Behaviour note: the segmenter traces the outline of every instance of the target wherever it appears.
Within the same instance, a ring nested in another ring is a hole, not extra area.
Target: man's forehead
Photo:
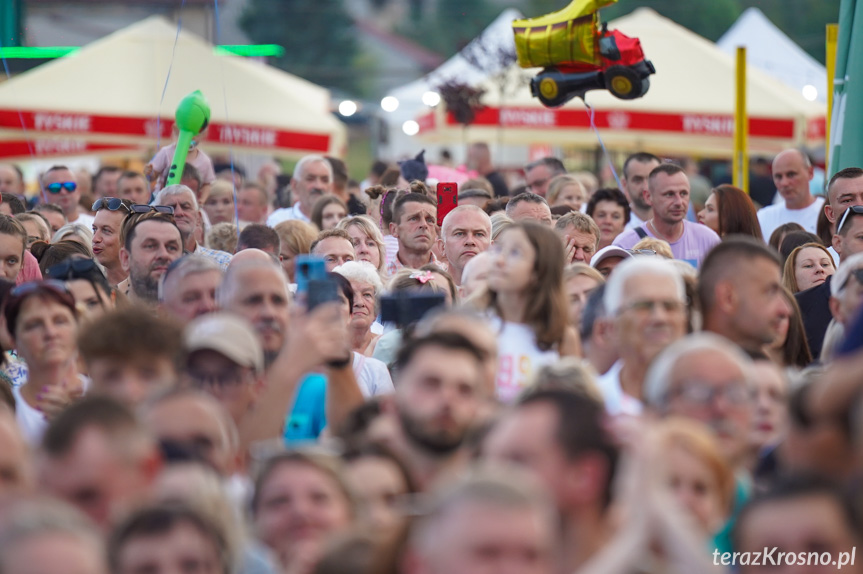
[[[429,212],[436,212],[436,206],[424,202],[410,201],[402,205],[404,213]]]
[[[837,179],[830,188],[829,193],[831,199],[836,200],[841,195],[849,193],[863,193],[863,176],[859,177],[853,178],[845,178]]]
[[[716,349],[701,349],[691,352],[678,359],[672,371],[671,381],[676,384],[687,382],[730,383],[738,382],[744,379],[744,373],[740,365],[724,352]]]
[[[684,172],[678,172],[671,175],[661,172],[651,178],[651,182],[655,188],[667,189],[672,188],[684,188],[688,190],[690,187],[689,179]]]
[[[67,169],[58,169],[46,173],[44,177],[45,180],[58,181],[75,181],[74,173]]]
[[[666,296],[670,298],[676,298],[679,296],[678,285],[674,279],[670,276],[656,273],[649,273],[645,272],[636,274],[629,277],[624,283],[622,292],[624,300],[627,300],[647,294],[654,296]]]
[[[183,192],[165,197],[163,201],[163,205],[169,206],[173,206],[178,205],[182,203],[193,203],[194,194],[189,191],[183,191]]]
[[[312,175],[320,177],[324,176],[329,177],[329,170],[327,166],[324,161],[316,161],[305,165],[302,170],[301,177],[305,177],[309,175]]]
[[[652,170],[660,165],[660,163],[654,160],[643,161],[633,160],[627,165],[627,177],[637,174],[643,176],[649,174]]]
[[[181,235],[176,226],[166,221],[155,220],[146,220],[138,223],[135,229],[135,238],[139,242],[149,238],[155,238],[167,240],[173,239],[180,240]]]
[[[472,210],[467,210],[452,214],[452,222],[448,222],[448,229],[463,228],[477,228],[490,229],[491,227],[490,221],[480,213]]]

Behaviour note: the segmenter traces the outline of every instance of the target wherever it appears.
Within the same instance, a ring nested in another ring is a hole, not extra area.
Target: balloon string
[[[27,147],[32,159],[36,159],[34,148],[20,106],[16,106],[17,110],[17,113]],[[7,80],[11,80],[11,74],[7,59],[3,53],[3,43],[1,38],[0,41],[0,59],[2,59],[3,65]],[[40,193],[44,203],[48,203],[48,199],[45,190],[42,185],[40,179],[39,184]],[[14,84],[11,84],[14,88]]]
[[[602,139],[595,122],[595,110],[587,102],[583,100],[589,117],[591,127],[594,131],[611,171],[619,189],[622,189],[621,182],[615,168],[608,151]]]
[[[240,225],[238,209],[238,193],[235,181],[235,171],[233,145],[229,137],[229,158],[231,174],[232,192],[233,194],[236,228],[238,239],[240,234]],[[230,123],[228,109],[226,86],[223,69],[223,57],[219,58],[219,66],[222,79],[222,86],[225,114],[225,127],[229,127]],[[215,45],[218,46],[220,37],[220,20],[218,4],[219,0],[214,0],[214,12],[216,27]]]

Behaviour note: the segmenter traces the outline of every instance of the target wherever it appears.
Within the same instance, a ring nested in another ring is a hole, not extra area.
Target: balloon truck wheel
[[[634,99],[643,95],[644,91],[643,81],[635,71],[627,67],[621,66],[611,66],[605,73],[605,84],[607,89],[616,97],[620,99]]]

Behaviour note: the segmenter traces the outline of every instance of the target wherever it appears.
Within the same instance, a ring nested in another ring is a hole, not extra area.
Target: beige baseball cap
[[[225,312],[217,312],[204,315],[195,319],[186,327],[184,335],[187,351],[191,353],[200,350],[213,350],[223,355],[241,366],[254,368],[258,373],[264,372],[264,356],[262,348],[255,332],[249,323],[239,316]]]

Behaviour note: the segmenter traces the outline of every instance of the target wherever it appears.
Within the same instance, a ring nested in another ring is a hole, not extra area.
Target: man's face
[[[436,222],[436,207],[430,204],[410,201],[404,204],[399,222],[391,224],[391,233],[398,239],[400,247],[404,246],[407,250],[420,253],[427,253],[431,251],[437,235]]]
[[[511,507],[480,502],[469,501],[446,511],[445,515],[441,517],[434,547],[428,549],[421,558],[426,564],[422,571],[431,574],[550,574],[554,571],[555,532],[548,517],[538,509],[529,507]]]
[[[117,197],[121,199],[127,199],[131,201],[135,204],[149,204],[151,192],[150,193],[149,184],[143,176],[137,177],[127,177],[120,179],[117,183]]]
[[[221,550],[195,526],[187,522],[181,522],[173,526],[170,531],[155,535],[140,535],[132,537],[123,544],[118,553],[117,566],[114,574],[183,574],[193,572],[197,574],[221,574],[223,570],[220,556]]]
[[[846,259],[852,255],[863,252],[863,217],[850,214],[843,227],[843,234],[836,234],[833,238],[833,247],[839,254],[841,259]]]
[[[353,245],[350,241],[340,237],[327,237],[319,242],[316,246],[313,255],[324,258],[325,262],[326,270],[330,272],[336,267],[341,265],[346,262],[355,260],[356,256]]]
[[[162,204],[174,208],[174,218],[177,225],[184,237],[188,237],[194,234],[197,223],[198,214],[195,208],[195,200],[194,195],[190,192],[185,192],[166,197]]]
[[[623,358],[629,356],[649,364],[658,354],[670,344],[684,336],[686,332],[686,310],[685,303],[674,280],[666,275],[644,275],[632,277],[626,282],[623,292],[623,304],[614,321],[614,337]]]
[[[419,351],[399,376],[399,383],[396,387],[396,402],[403,432],[413,445],[434,454],[444,455],[453,452],[461,445],[476,416],[482,393],[482,373],[480,364],[468,353],[429,346]]]
[[[648,177],[651,171],[660,165],[657,161],[640,162],[633,160],[626,166],[626,170],[624,182],[624,190],[632,205],[642,210],[650,209],[650,205],[645,201],[645,194],[648,190]]]
[[[619,256],[607,256],[602,259],[596,266],[597,271],[607,279],[618,265],[622,262],[624,258]]]
[[[545,197],[547,192],[548,185],[555,175],[548,166],[541,164],[526,172],[526,188],[533,193]]]
[[[762,558],[759,565],[740,565],[741,574],[757,574],[769,572],[773,574],[819,573],[836,572],[840,567],[842,571],[860,572],[859,561],[855,566],[850,563],[850,554],[859,542],[846,517],[847,511],[840,507],[838,502],[825,494],[814,493],[789,499],[765,502],[748,514],[740,526],[741,547],[734,550],[746,553],[769,552],[775,547],[776,551],[771,554],[773,563]],[[814,552],[820,557],[825,552],[831,556],[830,564],[805,566],[801,565],[788,566],[784,555],[790,553],[796,557]],[[845,562],[837,569],[839,561]],[[779,553],[783,553],[783,558],[779,559]]]
[[[215,270],[187,274],[179,279],[174,279],[169,275],[164,285],[162,307],[173,317],[185,323],[199,316],[213,312],[217,309],[216,298],[216,292],[222,280],[222,272]]]
[[[597,238],[591,233],[576,230],[574,225],[569,225],[564,229],[558,231],[561,235],[565,250],[572,244],[573,254],[569,263],[574,263],[579,262],[589,265],[592,257],[595,252],[597,243]]]
[[[42,182],[48,202],[59,206],[68,218],[77,213],[77,208],[80,197],[80,192],[77,188],[76,179],[73,173],[67,169],[58,169],[45,174]],[[49,191],[49,185],[56,183],[61,184],[70,182],[76,184],[76,190],[70,191],[65,187],[61,186],[60,190],[56,193]]]
[[[328,167],[322,160],[304,165],[303,172],[291,179],[291,186],[296,198],[300,203],[303,212],[310,215],[316,201],[326,194],[332,193],[332,183]]]
[[[99,263],[108,268],[114,268],[119,265],[120,239],[120,231],[127,212],[122,209],[115,210],[101,209],[96,213],[92,228],[94,233],[92,247],[95,258]]]
[[[548,205],[544,203],[536,203],[528,201],[520,201],[515,205],[511,211],[510,216],[515,222],[524,221],[534,221],[552,228],[553,221],[550,209]]]
[[[745,348],[757,349],[776,340],[784,321],[790,314],[790,308],[783,294],[780,269],[777,264],[763,257],[755,260],[742,263],[740,271],[732,280],[735,304],[731,313],[735,331],[734,342]]]
[[[16,195],[23,195],[24,191],[24,187],[23,183],[20,179],[16,170],[10,166],[6,165],[0,165],[0,192],[5,193],[10,193]]]
[[[712,430],[719,442],[721,450],[729,463],[736,466],[747,452],[753,422],[754,390],[740,366],[723,352],[716,350],[706,350],[689,354],[678,361],[673,370],[664,414],[670,416],[681,416],[702,422]]]
[[[223,476],[230,476],[234,468],[234,459],[235,453],[230,440],[226,422],[207,396],[182,395],[162,400],[146,409],[142,417],[143,422],[161,443],[168,443],[184,447],[205,460]]]
[[[491,242],[491,229],[488,218],[472,210],[466,210],[454,214],[447,222],[446,234],[443,238],[444,253],[450,265],[458,269],[463,270],[468,261],[478,254],[487,250]]]
[[[512,464],[525,468],[538,477],[553,496],[558,507],[563,510],[567,504],[566,485],[566,473],[569,463],[558,442],[557,433],[560,422],[557,410],[549,403],[533,403],[518,408],[503,418],[492,430],[486,439],[483,451],[488,460],[493,463]]]
[[[855,317],[863,302],[863,284],[853,273],[848,276],[847,283],[844,288],[840,285],[841,290],[835,300],[835,302],[831,301],[831,310],[836,321],[848,328]]]
[[[121,248],[120,256],[123,268],[129,273],[130,281],[135,293],[140,297],[155,302],[158,294],[158,282],[171,263],[183,255],[182,240],[180,233],[175,226],[167,222],[155,220],[146,220],[137,224],[135,228],[135,234],[128,250]]]
[[[260,190],[253,188],[245,188],[240,190],[238,194],[237,207],[240,220],[256,223],[262,223],[266,220],[267,212],[267,205],[266,198]]]
[[[80,536],[69,533],[56,531],[48,531],[43,533],[26,536],[21,540],[16,540],[14,544],[7,546],[5,555],[0,557],[0,570],[7,574],[108,574],[109,570],[102,552],[97,544]]]
[[[109,197],[116,197],[118,190],[118,181],[123,172],[119,171],[108,172],[104,172],[95,183],[93,190],[93,193],[96,198]]]
[[[681,222],[686,216],[689,204],[690,185],[688,178],[685,173],[679,172],[672,175],[660,173],[655,176],[650,184],[649,200],[654,212],[654,217],[670,225]]]
[[[566,281],[564,285],[569,303],[570,317],[571,324],[577,327],[580,325],[582,312],[591,293],[599,286],[599,282],[595,278],[581,274],[570,278]]]
[[[133,460],[134,454],[118,451],[117,446],[112,444],[102,431],[94,427],[81,430],[71,450],[62,457],[56,458],[43,457],[39,471],[42,490],[75,506],[86,514],[100,527],[107,530],[147,496],[150,484],[150,478],[143,467],[143,461]]]
[[[837,223],[846,209],[851,206],[858,206],[863,205],[863,176],[851,179],[837,179],[828,191],[828,201],[824,206],[826,216],[831,223]]]
[[[143,349],[135,359],[113,357],[109,356],[96,358],[88,362],[88,373],[92,381],[91,392],[109,396],[129,406],[134,407],[154,396],[175,386],[178,380],[178,374],[173,361],[169,357],[150,355]]]
[[[779,193],[786,201],[797,202],[803,201],[810,194],[809,183],[813,176],[813,167],[807,168],[800,153],[795,151],[780,153],[774,161],[772,170],[774,183]]]
[[[289,306],[289,297],[284,275],[275,269],[259,268],[245,269],[236,279],[237,284],[234,290],[232,299],[226,309],[239,315],[251,323],[259,336],[261,344],[265,352],[274,356],[281,348],[288,324]]]
[[[204,349],[193,352],[189,357],[186,372],[186,378],[197,388],[210,394],[220,402],[237,424],[246,414],[252,406],[261,388],[260,380],[252,368],[241,366],[222,354],[213,350]]]

